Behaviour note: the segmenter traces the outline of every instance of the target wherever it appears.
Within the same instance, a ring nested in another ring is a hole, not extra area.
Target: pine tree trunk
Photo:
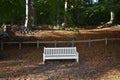
[[[34,0],[29,0],[29,15],[28,19],[29,17],[28,24],[30,27],[36,26],[35,25],[35,10],[33,4],[34,4]]]

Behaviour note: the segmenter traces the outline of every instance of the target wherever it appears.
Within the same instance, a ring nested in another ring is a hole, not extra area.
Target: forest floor
[[[44,65],[42,61],[43,48],[46,46],[54,46],[51,44],[40,44],[40,48],[38,49],[36,48],[36,44],[22,44],[22,49],[20,50],[18,49],[18,45],[14,44],[13,45],[9,44],[4,46],[4,50],[1,50],[0,53],[1,57],[0,58],[0,80],[120,80],[120,40],[116,40],[112,41],[108,41],[108,45],[105,45],[105,41],[95,42],[94,41],[89,49],[88,44],[89,43],[76,43],[75,45],[77,48],[78,53],[79,51],[79,64],[78,62],[77,64],[75,60],[48,60]],[[55,30],[54,31],[48,30],[42,30],[34,31],[33,33],[29,35],[25,35],[21,34],[18,32],[16,32],[16,40],[29,41],[37,40],[44,41],[56,41],[54,40],[61,41],[69,41],[73,39],[78,40],[98,39],[109,38],[120,38],[120,27],[113,27],[111,28],[91,29],[80,29],[76,31]],[[57,46],[71,46],[71,44],[66,43],[63,44],[57,44]]]

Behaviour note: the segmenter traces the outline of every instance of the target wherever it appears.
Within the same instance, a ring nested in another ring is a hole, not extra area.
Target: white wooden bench
[[[49,48],[51,47],[46,48],[45,46],[43,56],[43,64],[44,64],[46,59],[47,60],[54,59],[52,60],[57,59],[75,59],[78,63],[79,61],[79,55],[76,49],[76,47],[55,47]]]

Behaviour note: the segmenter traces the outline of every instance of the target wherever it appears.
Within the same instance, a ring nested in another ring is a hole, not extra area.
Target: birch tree
[[[24,27],[25,25],[24,32],[25,33],[30,33],[31,31],[30,27],[34,26],[34,22],[35,24],[34,19],[34,13],[35,15],[34,11],[34,7],[33,6],[34,0],[26,0],[26,12],[25,23]],[[29,29],[28,27],[29,25]]]
[[[28,0],[26,0],[26,14],[25,21],[25,25],[24,25],[27,29],[28,25]]]
[[[106,24],[109,26],[113,25],[115,22],[115,15],[116,17],[115,13],[115,9],[114,11],[115,7],[115,3],[116,4],[120,1],[118,0],[110,0],[108,1],[110,4],[110,19]]]
[[[64,26],[64,29],[67,24],[67,15],[66,17],[67,13],[67,4],[68,6],[67,0],[65,0],[64,7],[64,22],[62,24],[63,28]]]

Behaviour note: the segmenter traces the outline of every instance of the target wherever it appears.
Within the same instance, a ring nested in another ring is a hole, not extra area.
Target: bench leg
[[[45,60],[43,58],[43,64],[45,64]]]
[[[45,58],[43,56],[43,65],[45,62]]]
[[[43,53],[43,65],[45,62],[45,55]]]
[[[76,60],[78,64],[79,62],[79,57],[77,55],[77,59]]]
[[[79,63],[79,59],[78,58],[76,59],[77,63]]]

